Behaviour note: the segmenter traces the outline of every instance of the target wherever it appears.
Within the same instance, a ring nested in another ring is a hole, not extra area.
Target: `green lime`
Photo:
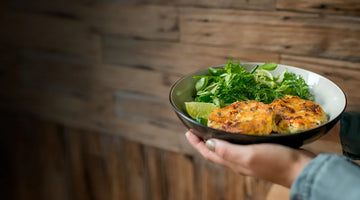
[[[186,110],[188,113],[192,118],[199,118],[208,119],[208,118],[213,110],[217,108],[214,104],[210,103],[198,102],[185,102],[185,106]]]
[[[255,74],[258,78],[259,76],[262,77],[266,77],[271,80],[273,80],[273,76],[272,75],[269,71],[265,70],[257,70],[256,72],[255,70]]]
[[[267,85],[272,88],[274,88],[276,85],[274,81],[273,75],[268,71],[266,70],[258,70],[254,73],[256,81],[263,83]]]

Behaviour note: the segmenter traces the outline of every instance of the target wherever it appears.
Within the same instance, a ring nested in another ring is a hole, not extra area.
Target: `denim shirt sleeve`
[[[355,163],[350,159],[343,156],[332,154],[320,154],[307,165],[303,169],[293,183],[291,187],[290,196],[290,200],[323,200],[321,199],[332,200],[344,199],[351,200],[360,200],[360,166]]]

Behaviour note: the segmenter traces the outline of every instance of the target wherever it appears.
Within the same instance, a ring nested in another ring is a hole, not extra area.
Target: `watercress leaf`
[[[207,85],[209,78],[206,76],[205,76],[201,78],[196,82],[195,87],[196,91],[199,91],[205,88]]]
[[[201,75],[203,76],[193,76],[194,79],[199,80],[203,77],[206,77],[206,75]]]
[[[218,76],[226,72],[226,70],[222,68],[213,68],[211,66],[208,70],[210,74],[214,76]]]
[[[213,100],[213,102],[216,106],[216,107],[220,108],[224,106],[224,102],[218,98],[216,96]]]
[[[262,67],[261,65],[259,69],[264,69],[270,71],[271,71],[277,68],[277,63],[266,63],[262,65]]]
[[[219,86],[217,83],[210,91],[210,93],[215,94]]]
[[[225,76],[225,80],[226,86],[228,86],[229,87],[232,82],[232,81],[234,78],[234,74],[228,74]]]
[[[212,94],[208,92],[209,93],[204,93],[196,97],[195,100],[196,102],[200,102],[211,103],[213,102],[212,95]]]
[[[237,65],[233,65],[232,70],[233,73],[241,73],[245,70],[243,66],[240,65],[240,63],[235,64]]]
[[[233,63],[232,62],[228,62],[225,67],[224,70],[225,68],[226,73],[230,74],[232,70],[232,67]]]

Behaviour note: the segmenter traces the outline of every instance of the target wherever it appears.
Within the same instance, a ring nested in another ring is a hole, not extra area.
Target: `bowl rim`
[[[200,124],[184,113],[180,111],[174,103],[172,97],[173,91],[174,89],[178,84],[180,82],[186,78],[190,75],[200,71],[204,71],[210,67],[200,69],[184,75],[180,78],[171,86],[169,94],[169,100],[171,105],[177,114],[181,115],[181,116],[187,120],[200,126],[203,128],[212,130],[221,134],[228,134],[233,135],[239,137],[240,135],[245,137],[256,138],[271,138],[284,137],[301,135],[303,134],[310,133],[310,131],[316,131],[317,129],[321,129],[327,126],[331,123],[336,120],[342,115],[345,110],[347,106],[347,99],[346,95],[342,89],[339,86],[329,79],[317,73],[304,69],[297,67],[276,63],[279,65],[281,65],[285,67],[295,68],[295,69],[304,71],[308,73],[312,73],[326,80],[327,80],[340,90],[344,97],[345,102],[341,111],[331,120],[330,120],[324,124],[321,125],[311,129],[305,130],[300,132],[292,133],[273,134],[265,135],[260,135],[238,134],[224,131],[219,129],[215,129],[211,127]],[[244,63],[239,63],[242,64],[265,64],[262,62],[246,62]],[[211,67],[217,68],[226,67],[226,63],[221,65],[216,65]]]

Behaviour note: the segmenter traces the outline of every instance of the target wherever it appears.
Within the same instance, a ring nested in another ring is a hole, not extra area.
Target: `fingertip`
[[[194,140],[196,136],[194,134],[191,130],[188,130],[185,134],[185,135],[188,140]]]
[[[194,135],[194,133],[190,130],[189,130],[185,133],[186,137],[190,138],[188,137],[193,137]]]
[[[194,146],[199,143],[203,141],[198,137],[190,130],[185,133],[187,134],[185,134],[187,139],[190,143],[191,144]]]

